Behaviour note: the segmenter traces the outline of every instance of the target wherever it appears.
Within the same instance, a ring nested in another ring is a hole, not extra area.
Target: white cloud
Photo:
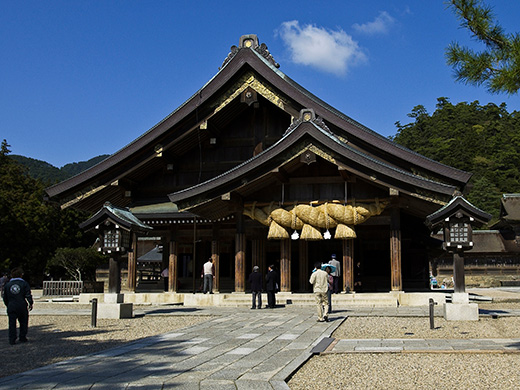
[[[395,19],[389,14],[385,11],[381,11],[374,21],[362,24],[357,24],[357,23],[352,26],[358,32],[371,35],[376,34],[387,34],[391,26],[395,23]]]
[[[361,49],[356,41],[341,29],[334,31],[312,25],[306,25],[300,26],[298,20],[283,22],[278,32],[281,37],[290,50],[292,61],[296,63],[311,66],[320,70],[338,75],[345,75],[349,67],[366,61],[366,56]]]

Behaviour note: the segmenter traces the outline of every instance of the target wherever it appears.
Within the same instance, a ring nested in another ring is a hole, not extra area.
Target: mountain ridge
[[[60,168],[54,166],[47,162],[20,155],[10,155],[11,158],[26,168],[28,175],[43,182],[47,185],[51,185],[60,182],[76,175],[84,171],[106,159],[110,155],[100,155],[92,158],[86,161],[75,162],[69,163]]]

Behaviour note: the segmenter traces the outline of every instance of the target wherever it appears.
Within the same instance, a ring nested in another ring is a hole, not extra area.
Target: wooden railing
[[[79,295],[83,290],[83,281],[43,281],[43,296],[70,296]]]

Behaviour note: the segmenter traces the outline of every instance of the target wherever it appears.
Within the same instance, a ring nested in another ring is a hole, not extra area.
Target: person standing
[[[17,320],[20,328],[19,333],[19,342],[27,342],[29,311],[31,311],[33,307],[33,300],[29,284],[24,280],[22,279],[23,271],[21,268],[16,268],[11,271],[11,280],[5,284],[4,289],[3,300],[7,308],[8,319],[9,323],[9,343],[13,346],[16,342],[17,337],[16,324]]]
[[[207,262],[203,265],[203,290],[204,294],[208,293],[209,291],[209,294],[213,294],[213,280],[215,276],[215,273],[213,263],[213,259],[210,257]]]
[[[268,272],[266,276],[266,287],[268,303],[268,308],[275,308],[276,302],[275,294],[278,290],[279,286],[279,282],[278,275],[275,269],[273,264],[268,267]]]
[[[261,298],[263,284],[262,277],[259,271],[259,266],[253,266],[253,272],[249,276],[248,280],[251,286],[252,298],[252,305],[251,309],[257,309],[255,308],[262,309],[262,296]],[[258,305],[255,304],[258,300]]]
[[[327,274],[328,288],[327,292],[328,304],[328,314],[332,313],[332,302],[333,284],[333,280],[332,271],[330,266],[325,266],[325,271]]]
[[[331,257],[331,261],[330,259],[329,264],[335,267],[331,274],[333,278],[333,293],[337,295],[340,291],[341,266],[340,262],[336,259],[336,254],[332,254]]]
[[[315,263],[315,268],[309,280],[309,281],[313,286],[313,290],[317,307],[318,322],[324,322],[328,321],[328,299],[327,295],[328,285],[328,274],[321,269],[321,262]]]
[[[5,272],[2,272],[2,276],[0,278],[0,293],[3,298],[3,293],[5,284],[10,280]]]
[[[169,270],[167,266],[161,273],[161,276],[163,280],[164,284],[164,291],[168,291],[168,286],[169,274]]]

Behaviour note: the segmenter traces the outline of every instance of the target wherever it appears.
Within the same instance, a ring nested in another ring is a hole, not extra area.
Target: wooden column
[[[120,293],[121,289],[121,275],[119,259],[120,260],[119,254],[115,254],[110,257],[109,262],[109,280],[108,293]]]
[[[453,269],[454,291],[456,293],[465,293],[465,282],[464,263],[464,259],[463,252],[453,252]]]
[[[137,270],[137,238],[136,234],[132,233],[132,251],[128,253],[128,263],[127,290],[131,292],[136,292]]]
[[[402,279],[401,256],[401,241],[400,218],[400,210],[398,207],[394,207],[391,211],[390,236],[390,244],[391,278],[391,291],[402,291]]]
[[[291,239],[285,239],[280,241],[280,284],[281,282],[280,291],[283,292],[291,292]]]
[[[299,248],[299,271],[300,279],[299,277],[300,285],[300,290],[304,292],[308,290],[308,286],[310,286],[309,281],[311,270],[309,267],[308,246],[308,242],[305,240],[298,240]]]
[[[235,292],[245,292],[245,263],[246,241],[246,237],[244,231],[244,217],[241,211],[235,214],[236,225],[235,248]]]
[[[219,269],[220,249],[219,242],[217,239],[213,239],[211,243],[211,256],[213,260],[213,264],[215,273],[215,277],[213,287],[213,291],[215,292],[219,292],[220,277],[219,276],[220,274]]]
[[[262,275],[264,275],[268,272],[265,264],[266,244],[265,239],[256,239],[252,241],[252,266],[258,266]]]
[[[169,276],[168,285],[168,292],[177,292],[178,290],[178,242],[173,240],[169,241],[169,245],[168,278]]]
[[[343,252],[342,264],[343,270],[343,291],[350,292],[354,291],[354,244],[353,239],[342,240]]]

